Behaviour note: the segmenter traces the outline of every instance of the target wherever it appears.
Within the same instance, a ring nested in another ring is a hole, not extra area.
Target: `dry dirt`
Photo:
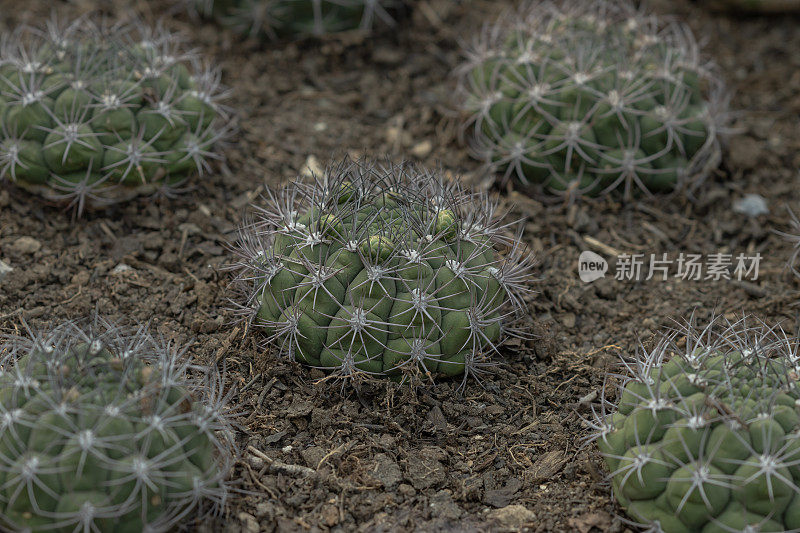
[[[480,386],[474,382],[458,393],[456,381],[414,390],[383,382],[356,391],[318,380],[323,374],[274,358],[234,324],[227,308],[226,242],[247,207],[265,187],[276,186],[298,174],[312,156],[321,163],[344,153],[406,157],[443,168],[471,183],[486,182],[479,166],[457,140],[446,108],[462,35],[467,37],[510,2],[424,0],[396,31],[365,39],[350,36],[298,43],[242,42],[213,24],[198,25],[178,15],[167,22],[222,67],[233,105],[240,112],[241,132],[228,152],[228,165],[200,181],[193,191],[169,202],[144,199],[90,214],[75,222],[58,207],[44,205],[38,198],[10,188],[0,191],[0,258],[15,269],[0,284],[0,333],[13,332],[25,320],[34,327],[99,312],[120,323],[149,322],[164,337],[192,345],[191,355],[225,369],[240,414],[240,443],[262,452],[267,462],[245,451],[233,474],[237,489],[219,520],[202,527],[222,531],[472,531],[622,531],[626,528],[604,482],[605,471],[597,451],[583,441],[589,431],[581,421],[602,385],[605,371],[640,342],[648,345],[662,326],[694,312],[701,320],[716,312],[729,316],[751,313],[794,330],[797,324],[797,282],[784,267],[793,250],[774,230],[788,228],[787,205],[798,207],[800,150],[800,19],[735,18],[710,14],[683,0],[655,2],[655,9],[687,21],[718,62],[734,94],[733,106],[738,112],[722,165],[694,199],[646,200],[624,206],[608,198],[569,205],[543,203],[511,190],[499,191],[514,208],[511,216],[527,216],[525,239],[541,258],[529,305],[532,340],[506,345],[501,366]],[[610,248],[626,253],[762,253],[760,275],[756,282],[656,280],[636,282],[608,278],[586,285],[577,276],[577,255],[588,248],[606,255]],[[153,18],[166,11],[161,2],[80,0],[56,6],[63,13],[87,12],[101,5],[108,14]],[[0,0],[0,28],[43,19],[54,0]],[[770,213],[753,218],[734,212],[733,204],[749,192],[766,198]],[[268,468],[270,460],[306,468]]]

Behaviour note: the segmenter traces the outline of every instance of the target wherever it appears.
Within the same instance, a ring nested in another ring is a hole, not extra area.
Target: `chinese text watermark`
[[[664,280],[676,278],[687,281],[758,280],[761,253],[748,254],[742,253],[735,254],[727,253],[695,254],[682,252],[672,256],[666,253],[658,254],[619,254],[616,259],[614,278],[619,281],[644,281],[653,279]],[[609,269],[608,261],[600,255],[590,251],[584,251],[579,256],[578,272],[581,280],[588,283],[604,277]]]

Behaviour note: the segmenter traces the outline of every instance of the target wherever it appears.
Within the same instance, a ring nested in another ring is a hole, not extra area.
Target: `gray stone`
[[[35,253],[40,250],[42,246],[40,241],[28,236],[24,236],[15,240],[9,247],[13,252],[20,254],[29,255]]]
[[[514,504],[493,511],[489,514],[489,518],[497,523],[504,528],[512,530],[518,530],[525,526],[533,523],[536,519],[535,513],[529,510],[522,505],[518,504]]]
[[[11,266],[1,260],[0,261],[0,282],[2,281],[4,277],[12,271],[14,270]]]
[[[748,194],[735,202],[733,208],[735,212],[752,217],[770,213],[769,212],[768,204],[763,196],[756,194]]]

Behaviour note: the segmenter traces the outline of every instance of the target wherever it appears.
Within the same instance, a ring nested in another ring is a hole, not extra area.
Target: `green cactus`
[[[185,0],[191,11],[205,17],[213,17],[241,33],[254,37],[281,38],[285,37],[320,36],[350,30],[369,30],[377,23],[388,25],[394,24],[391,12],[402,3],[398,0]]]
[[[713,65],[701,62],[690,30],[679,25],[662,25],[653,17],[644,15],[627,3],[602,0],[564,2],[530,2],[521,10],[488,27],[466,52],[467,60],[458,71],[465,133],[469,136],[472,153],[502,175],[504,181],[512,177],[546,192],[574,197],[582,194],[599,195],[618,189],[627,200],[640,190],[649,193],[674,190],[699,183],[720,161],[719,137],[726,101],[721,83],[713,74]]]
[[[703,331],[690,326],[664,338],[653,351],[641,351],[632,362],[626,362],[629,380],[622,384],[616,411],[606,412],[605,404],[591,424],[595,429],[594,437],[611,473],[611,483],[617,500],[633,519],[664,533],[754,531],[797,531],[800,526],[800,391],[797,384],[800,361],[797,339],[785,337],[764,326],[750,326],[745,320],[732,324],[714,320]]]
[[[167,531],[192,513],[196,516],[204,499],[220,507],[227,494],[226,476],[232,464],[232,430],[225,414],[227,397],[221,394],[221,381],[208,370],[205,380],[187,378],[190,364],[179,359],[183,354],[154,340],[144,329],[129,334],[97,320],[88,326],[69,322],[39,336],[6,339],[0,346],[0,529],[15,531],[77,531],[116,532]]]
[[[181,51],[180,41],[160,27],[154,29],[136,25],[97,26],[84,18],[65,26],[53,22],[44,30],[22,27],[2,40],[0,50],[0,178],[57,201],[69,200],[79,213],[85,206],[98,206],[160,191],[169,192],[193,175],[209,170],[209,161],[222,158],[216,150],[230,129],[227,113],[220,103],[219,73],[199,68],[197,57]]]
[[[243,227],[236,247],[240,256],[238,279],[243,290],[244,310],[253,323],[263,329],[280,352],[292,359],[331,371],[344,378],[371,375],[390,375],[400,379],[416,372],[454,376],[476,375],[492,363],[491,358],[505,334],[509,332],[508,323],[523,306],[522,298],[532,259],[495,219],[494,206],[486,197],[466,194],[436,174],[417,168],[346,160],[327,169],[325,176],[315,183],[293,183],[281,193],[270,195],[268,207],[259,208],[255,220]],[[496,248],[507,248],[506,255],[498,255]]]

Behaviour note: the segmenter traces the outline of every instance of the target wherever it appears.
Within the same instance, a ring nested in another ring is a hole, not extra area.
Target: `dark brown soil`
[[[228,153],[228,164],[175,201],[142,200],[91,214],[74,223],[68,214],[16,189],[0,190],[0,258],[15,269],[0,283],[0,332],[13,332],[25,321],[34,327],[99,312],[120,323],[149,322],[164,337],[192,345],[192,356],[224,367],[238,406],[243,455],[233,475],[238,484],[221,519],[205,529],[232,531],[326,531],[443,530],[622,531],[626,528],[604,482],[604,468],[596,450],[583,442],[589,430],[582,422],[603,383],[604,372],[641,340],[646,346],[672,318],[750,313],[793,330],[797,323],[797,283],[784,266],[792,246],[772,231],[789,227],[785,205],[797,205],[800,150],[800,20],[786,17],[737,19],[707,13],[683,0],[656,2],[655,9],[686,19],[717,60],[735,94],[733,108],[740,111],[721,167],[694,199],[646,200],[625,206],[609,199],[553,206],[504,190],[516,216],[527,216],[525,239],[539,256],[537,292],[528,299],[532,340],[505,346],[503,363],[481,386],[471,381],[461,394],[456,381],[412,390],[389,383],[372,384],[357,391],[319,380],[323,374],[275,359],[256,346],[257,338],[232,324],[226,301],[225,243],[249,203],[263,190],[297,175],[303,167],[345,153],[407,157],[442,167],[472,184],[487,181],[459,142],[446,112],[452,81],[449,73],[459,59],[458,39],[468,36],[510,2],[490,0],[423,0],[398,31],[364,40],[353,36],[293,44],[242,42],[214,25],[198,25],[178,16],[167,22],[223,67],[226,83],[233,89],[231,104],[241,113],[241,133]],[[634,253],[762,253],[758,281],[615,281],[612,276],[588,285],[577,277],[577,257],[585,249]],[[106,13],[151,18],[165,12],[163,4],[94,0],[58,4],[63,13],[85,12],[102,5]],[[53,0],[0,0],[0,31],[22,21],[39,21],[48,13]],[[771,213],[752,218],[734,212],[732,204],[748,192],[765,196]]]

